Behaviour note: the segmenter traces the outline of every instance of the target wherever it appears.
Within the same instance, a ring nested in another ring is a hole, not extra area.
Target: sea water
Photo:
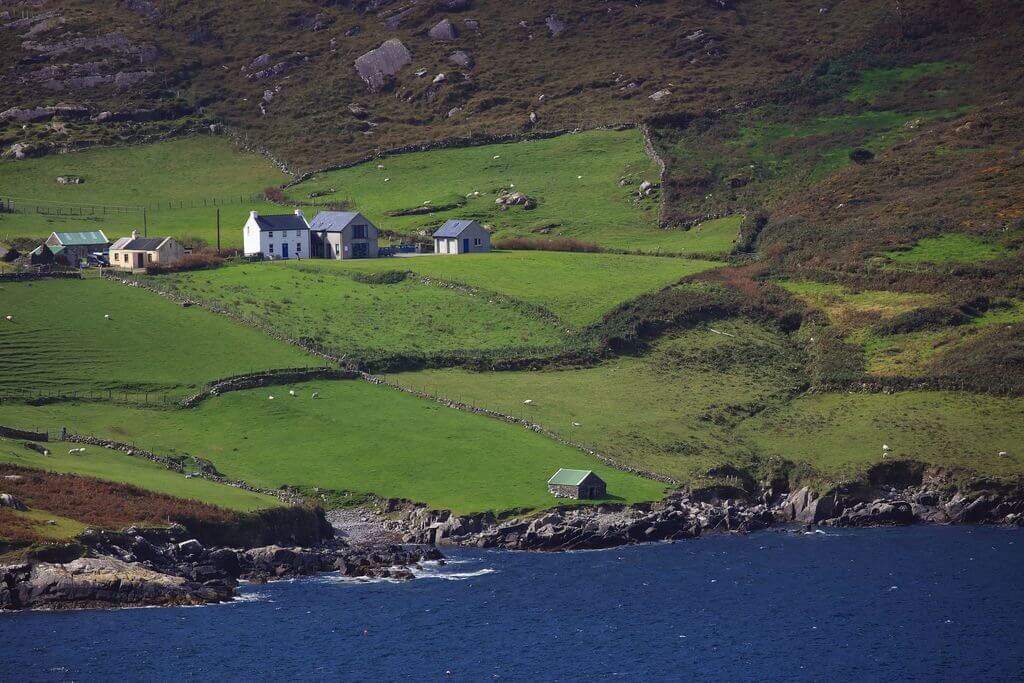
[[[243,598],[230,604],[203,607],[12,613],[0,615],[0,681],[66,680],[595,681],[613,680],[654,681],[724,680],[729,681],[1007,681],[1024,679],[1024,532],[1002,528],[921,526],[901,529],[839,530],[808,534],[774,531],[595,551],[549,554],[450,549],[448,565],[429,565],[411,582],[357,581],[330,575],[242,588]]]

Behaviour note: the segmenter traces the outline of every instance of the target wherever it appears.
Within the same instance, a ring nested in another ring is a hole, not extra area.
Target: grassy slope
[[[670,284],[684,277],[720,265],[709,261],[635,256],[556,252],[522,251],[501,251],[485,254],[472,254],[455,257],[444,256],[338,262],[334,261],[309,261],[289,266],[338,273],[361,271],[408,270],[429,277],[466,284],[483,290],[497,292],[546,308],[571,324],[580,326],[594,323],[616,306],[643,294]]]
[[[194,410],[143,409],[92,403],[56,404],[43,407],[5,406],[5,421],[18,424],[63,423],[72,431],[101,434],[137,442],[158,453],[184,453],[209,458],[225,475],[269,487],[290,484],[402,497],[461,512],[547,507],[557,503],[546,491],[545,482],[558,467],[592,468],[608,481],[610,495],[626,502],[659,498],[663,485],[606,467],[593,458],[517,426],[461,412],[359,381],[308,382],[295,387],[298,397],[289,397],[285,388],[234,392],[206,401]],[[311,392],[318,391],[321,399],[310,400]],[[277,399],[266,400],[271,391]]]
[[[1007,255],[1007,250],[997,245],[970,235],[959,233],[950,233],[936,237],[922,239],[909,249],[901,251],[888,251],[884,255],[897,264],[918,265],[932,263],[946,263],[951,262],[976,263]]]
[[[827,394],[788,399],[788,391],[799,378],[783,360],[787,341],[751,323],[732,320],[714,324],[715,329],[737,335],[733,339],[701,327],[661,342],[653,353],[639,358],[624,358],[589,369],[552,372],[484,373],[446,370],[398,374],[391,378],[411,387],[477,403],[483,406],[528,415],[542,425],[622,460],[688,480],[698,480],[709,468],[726,463],[747,467],[752,459],[781,458],[809,465],[831,481],[854,477],[880,460],[882,443],[889,443],[898,457],[909,457],[944,466],[963,465],[993,476],[1009,478],[1024,473],[1024,456],[1015,445],[1024,442],[1024,399],[997,398],[950,392],[911,392],[894,395]],[[723,363],[723,359],[749,357],[747,362]],[[1011,458],[997,458],[999,450],[1010,450]],[[534,403],[526,408],[521,402],[529,397]]]
[[[485,299],[408,280],[395,284],[380,285],[360,283],[349,278],[309,273],[279,264],[264,263],[181,274],[160,279],[161,284],[257,318],[288,334],[313,338],[334,349],[345,352],[363,350],[424,353],[465,349],[490,350],[508,347],[544,348],[561,343],[565,338],[552,324],[514,307],[490,302]]]
[[[30,213],[0,213],[0,239],[13,236],[44,236],[55,230],[103,230],[112,239],[143,228],[143,216],[139,211],[103,213],[99,205],[126,207],[148,206],[148,235],[198,236],[215,245],[216,217],[212,199],[230,202],[221,207],[222,247],[241,247],[241,228],[251,209],[274,214],[288,211],[263,202],[252,203],[248,196],[262,193],[264,187],[283,183],[289,178],[262,156],[241,152],[228,139],[202,136],[144,145],[96,149],[20,161],[0,160],[0,196],[16,198],[16,204],[34,207],[38,203],[54,210],[60,206],[65,214],[73,206],[77,215],[83,205],[98,207],[84,210],[86,215],[62,216],[40,215],[32,208]],[[59,185],[54,181],[57,175],[81,175],[86,181],[79,185]],[[168,201],[177,207],[179,202],[199,204],[198,208],[166,209]],[[210,206],[203,207],[204,198]]]
[[[291,346],[270,339],[252,329],[194,307],[184,308],[145,291],[97,279],[78,281],[44,281],[0,284],[0,310],[3,316],[13,315],[13,321],[0,320],[0,362],[5,370],[0,376],[0,393],[117,390],[183,393],[216,378],[260,369],[319,365],[317,361]]]
[[[1024,469],[1024,454],[1019,447],[1024,441],[1024,399],[991,397],[949,392],[906,392],[898,394],[831,394],[806,396],[777,411],[770,411],[745,422],[738,429],[739,435],[754,442],[767,455],[775,455],[813,464],[836,478],[850,477],[881,460],[881,444],[888,444],[894,451],[890,457],[911,458],[939,465],[969,467],[986,474],[1008,478],[1020,476]],[[998,458],[999,451],[1009,451],[1009,457]]]
[[[130,484],[148,490],[183,498],[192,499],[238,511],[250,511],[280,505],[279,499],[198,478],[188,478],[152,462],[100,447],[87,446],[85,454],[73,455],[67,454],[68,444],[60,443],[42,444],[51,450],[50,456],[44,456],[23,446],[20,442],[0,438],[0,461],[26,467],[97,478],[108,481]]]
[[[541,372],[476,373],[457,370],[440,370],[398,374],[390,378],[417,389],[462,400],[488,408],[526,416],[552,430],[624,462],[665,473],[682,480],[699,479],[709,468],[728,462],[742,465],[749,461],[752,449],[733,435],[728,427],[746,412],[784,401],[796,378],[793,349],[783,335],[745,320],[729,320],[714,324],[713,328],[736,336],[717,334],[703,326],[662,340],[649,355],[612,360],[594,368]]]

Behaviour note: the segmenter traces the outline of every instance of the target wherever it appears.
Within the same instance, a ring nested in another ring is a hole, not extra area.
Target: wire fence
[[[139,214],[202,208],[210,208],[237,205],[250,205],[254,203],[264,203],[268,201],[262,194],[245,194],[236,196],[158,201],[135,205],[122,205],[78,203],[49,200],[12,197],[0,197],[0,213],[33,214],[55,217],[96,217]]]

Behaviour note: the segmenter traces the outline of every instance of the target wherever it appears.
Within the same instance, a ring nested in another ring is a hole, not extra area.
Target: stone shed
[[[548,481],[548,489],[551,494],[559,498],[586,499],[598,499],[607,497],[606,482],[590,470],[565,469],[561,468]]]

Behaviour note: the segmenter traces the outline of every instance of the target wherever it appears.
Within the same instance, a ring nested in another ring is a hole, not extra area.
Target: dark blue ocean
[[[0,680],[109,680],[554,681],[628,680],[641,681],[727,680],[732,681],[1007,681],[1024,679],[1024,532],[997,528],[914,527],[800,535],[778,532],[566,554],[455,551],[450,566],[427,569],[425,576],[409,583],[352,583],[331,576],[245,588],[245,600],[223,606],[0,615]]]

